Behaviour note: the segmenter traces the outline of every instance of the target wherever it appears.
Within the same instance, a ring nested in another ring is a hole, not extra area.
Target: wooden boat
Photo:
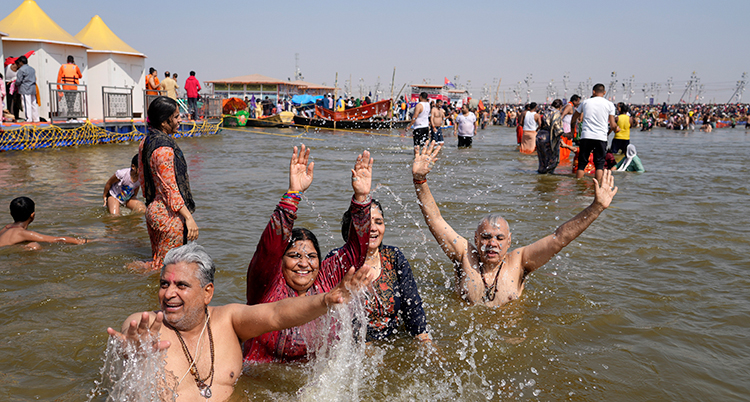
[[[379,129],[402,128],[407,127],[410,122],[409,120],[399,121],[392,121],[384,119],[371,119],[367,120],[346,120],[336,121],[336,129]],[[315,118],[309,118],[302,116],[294,116],[294,122],[296,125],[317,127],[334,129],[334,121],[325,119]]]
[[[258,127],[282,127],[280,128],[288,127],[292,124],[294,124],[293,113],[285,111],[274,115],[258,119],[252,118],[248,118],[245,126]]]
[[[409,121],[392,121],[384,117],[390,110],[392,100],[388,99],[363,106],[342,111],[332,111],[315,105],[315,118],[309,118],[302,116],[294,116],[294,124],[301,125],[328,128],[349,129],[378,129],[401,128],[406,127]]]

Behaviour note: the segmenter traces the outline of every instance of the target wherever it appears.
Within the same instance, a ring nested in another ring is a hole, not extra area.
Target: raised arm
[[[453,229],[443,218],[427,184],[426,176],[430,172],[432,163],[436,160],[441,147],[439,144],[436,148],[434,140],[423,147],[415,147],[415,155],[412,168],[413,180],[420,208],[426,223],[437,242],[448,257],[454,262],[461,262],[468,249],[468,243],[466,239],[456,233]]]
[[[373,278],[373,271],[369,266],[365,266],[355,272],[354,268],[350,269],[339,284],[329,292],[310,296],[287,298],[277,302],[259,304],[250,306],[235,304],[224,306],[230,310],[234,331],[243,342],[267,332],[280,330],[301,325],[310,321],[326,313],[330,306],[347,302],[351,297],[351,291],[356,291],[372,282]]]
[[[614,179],[610,170],[604,170],[601,185],[595,178],[595,198],[593,203],[574,217],[556,229],[555,233],[544,238],[528,246],[518,249],[522,258],[521,265],[524,269],[524,275],[532,272],[545,264],[556,254],[582,233],[610,204],[618,189],[614,185]]]
[[[266,292],[270,287],[275,276],[280,275],[280,262],[290,238],[296,217],[297,207],[301,198],[300,193],[309,188],[313,179],[313,161],[308,164],[310,151],[303,145],[298,153],[298,148],[294,147],[289,170],[289,189],[282,197],[262,234],[251,261],[248,267],[246,279],[247,283],[246,294],[248,304],[256,304],[260,302]]]
[[[373,161],[368,150],[358,156],[354,167],[351,171],[351,182],[354,193],[349,209],[351,221],[348,231],[346,242],[344,246],[331,252],[322,262],[319,277],[319,281],[326,283],[330,288],[340,281],[348,268],[353,266],[358,270],[364,263],[366,258],[369,240],[371,203],[370,196]]]

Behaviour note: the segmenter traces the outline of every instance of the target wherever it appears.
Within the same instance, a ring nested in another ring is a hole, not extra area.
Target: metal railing
[[[109,119],[127,118],[132,119],[133,117],[133,88],[107,86],[103,86],[102,89],[103,119],[105,123]]]
[[[50,122],[61,121],[66,121],[70,119],[88,119],[88,113],[87,86],[83,84],[76,84],[58,83],[48,83],[50,94]]]
[[[147,115],[148,109],[150,105],[154,100],[160,96],[167,96],[167,90],[157,90],[153,89],[145,90],[144,88],[144,119]]]
[[[220,118],[222,115],[222,99],[218,97],[214,96],[209,97],[207,96],[203,96],[202,99],[203,104],[199,111],[199,115],[207,119],[212,118]]]

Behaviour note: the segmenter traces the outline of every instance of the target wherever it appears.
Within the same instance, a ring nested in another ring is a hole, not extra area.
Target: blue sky
[[[370,91],[379,79],[386,96],[390,93],[391,77],[396,67],[395,92],[405,83],[442,84],[443,78],[459,76],[459,84],[467,85],[474,96],[481,96],[483,88],[510,101],[518,82],[532,74],[531,100],[544,101],[550,80],[562,98],[564,74],[569,73],[569,95],[585,80],[609,84],[612,71],[616,72],[620,89],[625,78],[633,78],[633,102],[643,102],[643,84],[662,84],[658,101],[666,100],[666,81],[673,76],[672,102],[678,100],[693,70],[705,88],[704,101],[727,102],[743,72],[750,71],[750,55],[744,42],[750,1],[706,1],[545,1],[523,2],[493,1],[263,1],[150,1],[36,0],[42,9],[73,36],[97,13],[114,32],[133,47],[148,55],[147,66],[178,72],[185,79],[189,70],[195,70],[201,81],[257,73],[283,79],[294,76],[295,53],[299,53],[300,67],[306,81],[332,85],[337,72],[341,89],[351,77],[353,91],[358,95],[360,78]],[[21,0],[3,0],[6,16]],[[526,85],[521,86],[525,101]]]

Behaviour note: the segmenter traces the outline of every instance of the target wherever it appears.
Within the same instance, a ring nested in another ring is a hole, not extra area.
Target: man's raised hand
[[[617,192],[618,188],[614,186],[614,177],[611,171],[604,169],[601,184],[594,178],[595,188],[595,199],[594,203],[598,203],[601,207],[606,208],[609,206],[614,196]]]
[[[431,170],[431,164],[437,160],[437,156],[443,145],[436,145],[435,141],[431,141],[422,147],[418,146],[414,146],[414,159],[412,168],[413,180],[424,180],[426,176]]]
[[[134,343],[138,347],[144,336],[150,333],[153,334],[158,334],[162,325],[163,319],[163,312],[158,312],[153,323],[149,327],[150,316],[148,312],[142,312],[140,322],[133,320],[129,323],[128,328],[121,333],[111,328],[107,328],[107,332],[109,335],[118,339],[125,343]],[[170,347],[170,341],[161,341],[154,344],[154,350],[162,350]]]

